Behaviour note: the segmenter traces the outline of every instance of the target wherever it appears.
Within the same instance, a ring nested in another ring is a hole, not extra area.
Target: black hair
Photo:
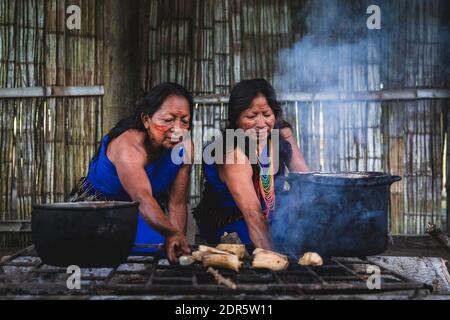
[[[190,127],[192,123],[192,117],[194,105],[191,93],[184,87],[175,83],[165,82],[153,87],[137,104],[134,112],[132,115],[121,120],[111,129],[107,135],[109,139],[105,147],[114,139],[120,136],[120,135],[128,130],[133,129],[145,132],[145,128],[141,118],[142,113],[151,117],[156,113],[167,98],[172,95],[184,97],[188,100],[191,115],[190,120]],[[100,153],[100,147],[94,157],[95,159]]]

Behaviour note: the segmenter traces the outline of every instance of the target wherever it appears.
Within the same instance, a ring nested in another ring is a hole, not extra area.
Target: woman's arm
[[[191,165],[194,160],[194,153],[193,155],[194,146],[190,140],[185,142],[185,148],[184,148],[186,157],[190,158],[189,164],[185,164],[179,171],[170,191],[168,204],[169,218],[171,222],[181,233],[186,234],[187,216],[188,207],[187,206],[188,193],[189,181],[191,169]],[[187,148],[190,148],[189,152]]]
[[[303,153],[300,150],[295,139],[294,139],[292,130],[288,127],[281,129],[280,132],[281,136],[291,145],[292,149],[292,157],[288,167],[291,172],[309,172],[310,170],[308,166],[305,161]]]
[[[186,239],[181,233],[176,226],[174,226],[159,206],[152,194],[152,188],[144,168],[147,161],[147,155],[143,146],[138,139],[134,139],[129,137],[118,138],[114,147],[115,152],[111,149],[111,160],[115,166],[120,180],[124,188],[132,200],[140,203],[139,209],[145,221],[152,227],[166,237],[166,250],[169,261],[176,261],[176,251],[180,250],[187,253],[189,249]]]
[[[241,150],[237,149],[231,153],[231,157],[227,154],[227,160],[225,165],[219,165],[219,173],[226,184],[231,194],[239,209],[242,213],[247,225],[249,232],[249,236],[255,247],[271,250],[273,246],[269,230],[269,227],[262,211],[261,205],[254,188],[252,179],[253,175],[251,166],[249,163],[243,164],[232,164],[236,162],[231,162],[236,153],[242,153],[239,157],[243,154]]]
[[[184,165],[180,170],[170,190],[168,206],[169,215],[169,219],[172,224],[176,227],[178,231],[185,235],[186,234],[187,212],[187,202],[189,179],[191,167],[190,165]]]

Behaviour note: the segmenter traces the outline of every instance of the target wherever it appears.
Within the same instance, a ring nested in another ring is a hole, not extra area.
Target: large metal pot
[[[287,179],[290,186],[290,192],[281,199],[282,203],[279,219],[274,223],[274,227],[279,229],[284,226],[285,230],[278,242],[283,244],[284,248],[298,255],[308,251],[313,251],[327,257],[334,256],[366,256],[382,253],[387,248],[390,188],[391,184],[402,179],[400,177],[378,172],[367,172],[363,173],[343,173],[339,174],[323,173],[290,173]]]
[[[79,203],[63,203],[39,205],[34,206],[32,214],[32,237],[36,250],[45,264],[64,267],[71,265],[77,265],[81,267],[114,267],[124,262],[131,252],[135,239],[138,217],[138,203],[126,202],[81,202]]]

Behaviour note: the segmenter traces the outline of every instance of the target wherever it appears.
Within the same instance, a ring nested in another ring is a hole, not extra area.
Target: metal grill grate
[[[128,297],[139,298],[206,298],[210,299],[231,298],[245,299],[267,297],[275,299],[293,298],[298,299],[316,296],[378,295],[396,294],[410,297],[429,293],[430,288],[423,284],[410,281],[403,277],[380,267],[381,290],[370,290],[367,285],[368,274],[367,269],[372,263],[356,258],[333,258],[321,267],[304,267],[298,265],[292,260],[289,269],[279,272],[253,269],[247,260],[239,273],[227,270],[219,270],[223,276],[229,278],[237,284],[236,290],[217,285],[213,277],[200,265],[185,266],[171,265],[157,254],[146,256],[130,256],[126,263],[114,268],[81,269],[81,290],[68,290],[66,282],[69,276],[66,268],[53,267],[43,264],[32,246],[12,256],[0,264],[0,296],[15,298],[91,298],[107,297],[112,298]]]

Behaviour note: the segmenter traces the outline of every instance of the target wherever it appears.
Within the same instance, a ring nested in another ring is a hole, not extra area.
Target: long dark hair
[[[169,96],[173,95],[185,97],[188,101],[190,109],[190,127],[192,123],[192,117],[194,105],[191,93],[184,87],[178,84],[169,82],[165,82],[153,87],[137,104],[134,112],[132,115],[121,120],[107,133],[108,139],[105,149],[112,140],[128,130],[133,129],[145,132],[145,128],[141,118],[142,113],[150,117],[158,111],[160,107]],[[100,153],[100,147],[94,157],[95,159]]]
[[[235,85],[231,92],[228,107],[228,116],[226,129],[237,129],[237,122],[242,112],[249,108],[255,98],[262,94],[266,99],[275,116],[275,125],[274,129],[292,128],[290,124],[282,119],[282,109],[277,99],[276,92],[270,83],[264,79],[254,79],[250,80],[244,80]],[[279,160],[280,168],[279,172],[284,173],[285,166],[289,163],[292,153],[292,149],[289,143],[280,135],[280,149]],[[244,151],[247,157],[249,157],[249,151],[247,146]],[[252,166],[254,173],[258,166]],[[226,139],[226,135],[224,131],[223,137]],[[227,145],[225,140],[224,146]]]

